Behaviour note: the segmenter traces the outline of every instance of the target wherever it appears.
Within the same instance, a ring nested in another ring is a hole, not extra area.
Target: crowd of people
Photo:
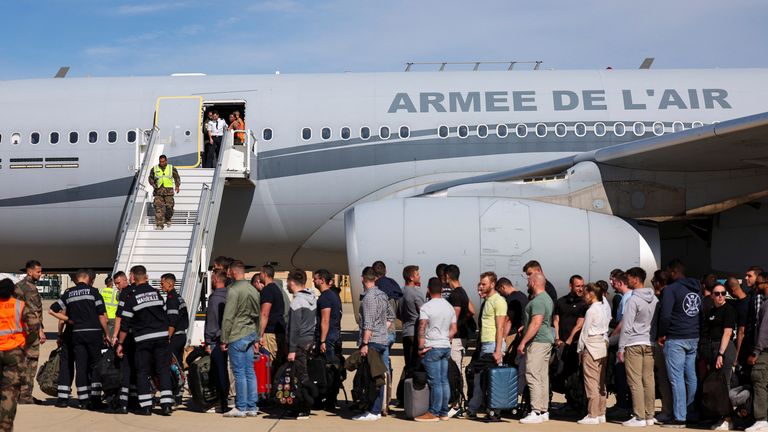
[[[768,274],[758,267],[749,267],[743,282],[733,276],[721,281],[711,274],[701,279],[688,278],[683,263],[675,261],[655,272],[646,288],[647,273],[639,267],[612,271],[607,281],[589,282],[577,274],[569,278],[569,293],[559,298],[536,260],[524,265],[527,287],[516,287],[509,279],[488,271],[479,276],[476,289],[482,303],[476,309],[462,283],[459,266],[441,263],[423,287],[419,266],[404,266],[402,285],[388,276],[385,264],[379,260],[363,270],[357,351],[350,356],[358,361],[373,355],[386,366],[387,384],[378,386],[372,401],[354,420],[375,422],[388,412],[392,373],[391,350],[397,338],[396,321],[402,322],[403,378],[424,370],[430,391],[428,412],[414,417],[417,422],[437,422],[459,417],[497,421],[500,413],[488,409],[483,374],[500,364],[517,368],[520,424],[540,424],[565,412],[580,416],[579,425],[599,425],[610,415],[629,427],[661,426],[678,428],[709,421],[715,431],[746,427],[747,432],[768,431],[768,325],[762,305],[768,292]],[[182,366],[191,312],[175,290],[175,275],[162,275],[160,291],[149,284],[146,268],[139,265],[111,277],[117,293],[116,306],[94,287],[95,272],[82,269],[73,274],[74,285],[52,304],[48,313],[57,319],[61,361],[56,407],[68,408],[74,378],[78,408],[150,415],[158,392],[161,415],[171,415],[174,407],[182,402],[183,388],[175,383],[170,365]],[[308,284],[306,271],[296,269],[287,275],[287,293],[276,281],[274,267],[265,265],[248,281],[244,262],[221,256],[214,261],[204,332],[205,352],[210,355],[212,379],[219,395],[218,405],[209,410],[231,418],[259,416],[260,405],[253,355],[264,352],[271,357],[273,368],[289,363],[299,387],[312,385],[310,361],[318,357],[341,368],[343,361],[341,342],[342,303],[331,273],[322,269],[312,272],[313,286]],[[0,423],[7,426],[15,414],[15,402],[34,403],[30,393],[40,344],[46,342],[42,322],[42,304],[34,284],[43,272],[39,261],[29,261],[26,278],[14,286],[10,280],[0,281],[0,318],[9,328],[0,333],[4,379],[20,384],[3,388],[3,404]],[[118,360],[123,382],[107,407],[96,366],[103,347],[112,347]],[[336,410],[338,386],[313,403],[304,401],[291,405],[289,415],[297,419],[308,419],[312,408]],[[449,371],[456,366],[468,399],[452,400],[453,389]],[[554,413],[551,392],[565,393],[567,403]],[[609,390],[616,395],[616,405],[609,411],[606,407]],[[234,380],[234,407],[230,406],[230,370]],[[661,400],[661,413],[655,411],[657,394]],[[114,305],[114,319],[107,310]]]

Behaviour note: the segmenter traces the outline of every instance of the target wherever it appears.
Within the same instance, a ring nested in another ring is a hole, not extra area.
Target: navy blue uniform
[[[81,405],[85,405],[90,397],[96,402],[100,402],[102,394],[100,379],[96,373],[95,367],[101,354],[100,350],[103,345],[104,334],[99,317],[107,313],[101,295],[98,290],[84,283],[79,283],[74,287],[67,289],[60,299],[51,306],[51,311],[65,313],[69,319],[68,330],[72,332],[63,341],[66,346],[61,350],[71,353],[74,358],[78,399]],[[71,371],[69,358],[61,362],[59,377],[58,398],[62,400],[68,399],[71,391]]]
[[[159,381],[160,401],[162,405],[174,403],[173,393],[171,389],[169,342],[168,333],[168,321],[163,300],[158,291],[146,283],[136,287],[132,294],[125,300],[121,316],[121,331],[132,331],[135,342],[135,364],[137,372],[137,387],[139,404],[140,408],[150,408],[152,404],[152,396],[150,382],[150,376],[157,376]]]
[[[170,354],[175,356],[178,365],[181,367],[183,358],[183,351],[186,344],[188,327],[189,327],[189,311],[183,298],[173,289],[167,295],[165,305],[169,326],[175,329],[173,335],[170,339]],[[183,392],[183,388],[179,388],[179,394],[177,394],[177,400],[179,403]]]

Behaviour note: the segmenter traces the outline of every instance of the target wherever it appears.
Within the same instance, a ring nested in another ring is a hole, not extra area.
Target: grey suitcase
[[[419,390],[414,387],[413,378],[405,379],[404,386],[404,410],[406,418],[413,419],[426,413],[429,408],[430,393],[428,385],[424,385],[424,388]]]

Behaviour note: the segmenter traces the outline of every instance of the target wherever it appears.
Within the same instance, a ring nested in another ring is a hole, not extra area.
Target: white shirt
[[[456,314],[454,307],[443,298],[432,299],[421,306],[419,313],[419,319],[428,321],[425,331],[425,340],[424,347],[439,348],[451,348],[450,333],[450,327],[457,322]]]
[[[599,303],[595,302],[589,308],[586,313],[584,322],[578,344],[577,352],[581,352],[588,345],[586,340],[593,336],[602,336],[605,341],[607,341],[607,334],[609,330],[609,326],[611,317],[610,313],[606,313],[606,303],[604,302]]]
[[[223,136],[225,130],[227,126],[225,121],[223,119],[214,120],[208,121],[208,130],[212,136]]]

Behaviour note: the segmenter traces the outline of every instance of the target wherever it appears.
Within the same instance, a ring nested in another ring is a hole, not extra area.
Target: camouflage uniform
[[[22,379],[19,399],[19,403],[25,404],[32,403],[32,396],[34,385],[34,380],[37,370],[40,351],[40,343],[37,332],[31,345],[29,339],[25,359],[21,366],[22,372]],[[34,315],[33,319],[37,324],[37,329],[42,328],[42,300],[35,284],[29,277],[25,277],[23,280],[16,284],[16,288],[14,294],[16,298],[25,302],[25,309],[29,314]]]
[[[7,432],[12,431],[22,384],[25,378],[26,358],[25,352],[21,347],[6,351],[0,351],[0,370],[2,370],[2,377],[0,383],[0,431]],[[26,347],[39,346],[40,315],[31,308],[25,305],[24,310],[23,321],[27,329]]]
[[[167,222],[170,222],[173,216],[175,203],[174,198],[174,188],[158,187],[155,176],[155,169],[150,170],[149,181],[150,185],[154,188],[154,205],[156,222],[155,222],[156,226],[161,227]],[[181,183],[180,177],[176,168],[172,166],[172,174],[176,187],[179,187]]]

